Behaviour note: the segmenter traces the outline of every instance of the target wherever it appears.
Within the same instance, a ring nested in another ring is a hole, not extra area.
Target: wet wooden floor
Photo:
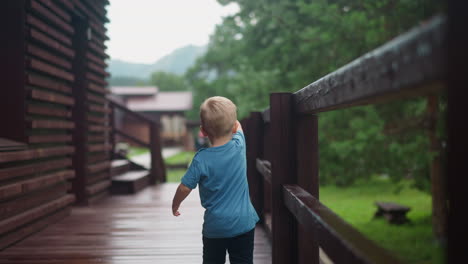
[[[0,252],[0,263],[42,264],[47,263],[88,264],[92,263],[109,264],[143,264],[202,263],[202,249],[201,228],[203,220],[203,209],[200,205],[198,193],[194,191],[184,202],[180,210],[182,216],[176,217],[172,216],[171,209],[171,203],[177,184],[163,184],[153,187],[149,187],[136,195],[128,196],[113,196],[94,206],[85,208],[73,208],[71,215],[59,222]],[[254,264],[271,263],[271,248],[265,234],[261,228],[257,228],[255,236]]]

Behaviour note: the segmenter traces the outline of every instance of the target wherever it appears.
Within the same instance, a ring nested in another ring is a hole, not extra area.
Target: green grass
[[[431,219],[431,197],[426,193],[410,188],[410,184],[408,181],[399,185],[400,191],[396,192],[398,186],[386,179],[374,179],[364,183],[356,184],[354,187],[342,188],[334,186],[324,186],[320,188],[320,199],[327,206],[369,238],[396,255],[405,262],[410,263],[424,264],[429,263],[443,263],[443,251],[433,239]],[[412,207],[407,215],[411,222],[403,225],[391,225],[382,219],[372,219],[376,210],[375,201],[391,201]]]
[[[167,182],[175,182],[180,183],[181,178],[183,177],[186,171],[187,170],[181,169],[169,169],[171,170],[167,170],[167,179],[166,177]]]
[[[148,148],[138,147],[129,147],[127,157],[129,158],[135,156],[141,155],[146,153],[150,151],[149,150]]]
[[[169,157],[165,159],[165,163],[168,164],[183,164],[181,163],[189,164],[193,158],[195,154],[195,152],[189,151],[185,151]]]
[[[181,152],[165,159],[165,163],[168,164],[189,164],[193,158],[195,154],[195,152],[185,151],[187,152]],[[167,182],[180,182],[181,179],[185,173],[186,169],[168,169],[167,172]]]

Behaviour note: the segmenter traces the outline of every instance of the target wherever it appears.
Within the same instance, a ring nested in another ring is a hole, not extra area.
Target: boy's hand
[[[179,213],[178,208],[172,208],[173,214],[173,215],[177,217],[178,216],[180,216],[180,211]]]
[[[234,134],[235,133],[239,131],[243,133],[243,130],[241,124],[237,119],[236,122],[236,126]]]

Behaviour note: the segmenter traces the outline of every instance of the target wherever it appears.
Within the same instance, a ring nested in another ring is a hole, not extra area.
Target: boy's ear
[[[237,128],[238,126],[237,121],[233,126],[232,130],[232,134],[236,133],[237,132]]]
[[[208,135],[205,130],[204,130],[202,126],[200,126],[200,131],[201,129],[202,134],[204,137],[208,137]]]

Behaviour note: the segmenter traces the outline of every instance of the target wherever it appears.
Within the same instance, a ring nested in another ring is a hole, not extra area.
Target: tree
[[[188,90],[188,86],[186,81],[184,77],[172,73],[160,71],[152,74],[150,79],[150,83],[158,87],[160,91],[186,91]]]

